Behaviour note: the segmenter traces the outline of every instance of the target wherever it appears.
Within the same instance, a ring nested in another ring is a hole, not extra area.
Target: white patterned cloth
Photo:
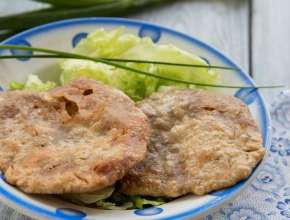
[[[235,199],[232,203],[203,219],[204,220],[284,220],[290,220],[290,91],[285,91],[280,93],[274,102],[271,106],[272,132],[272,143],[265,160],[265,162],[259,174],[245,191]]]

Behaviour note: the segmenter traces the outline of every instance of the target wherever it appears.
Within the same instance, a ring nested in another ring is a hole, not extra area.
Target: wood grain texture
[[[17,13],[27,12],[26,11],[38,9],[47,7],[47,5],[36,2],[35,2],[28,0],[0,0],[0,16],[5,16]]]
[[[134,18],[141,19],[169,27],[191,35],[198,38],[219,49],[231,58],[238,64],[246,70],[249,69],[249,16],[249,0],[193,0],[189,1],[177,1],[164,6],[153,8],[139,14],[131,15],[130,18]],[[11,1],[6,1],[0,0],[0,14],[2,15],[17,11],[21,11],[25,8],[35,7],[39,7],[39,5],[31,5],[31,3],[26,0],[13,0],[14,4],[12,6]],[[4,205],[0,205],[0,219],[19,220],[29,220],[30,218],[21,215]]]
[[[289,11],[290,7],[290,0],[284,0],[274,1],[272,0],[253,0],[252,41],[252,57],[253,75],[256,81],[261,84],[286,84],[287,88],[289,88],[290,82],[290,73],[287,66],[290,64],[290,45],[289,41],[290,31],[290,15]],[[268,103],[270,103],[274,97],[281,89],[276,90],[264,90],[263,92]]]
[[[146,11],[146,12],[131,17],[141,19],[165,26],[191,35],[215,47],[235,61],[235,62],[246,70],[248,70],[249,58],[248,38],[249,32],[249,1],[245,0],[191,0],[187,1],[180,1]]]

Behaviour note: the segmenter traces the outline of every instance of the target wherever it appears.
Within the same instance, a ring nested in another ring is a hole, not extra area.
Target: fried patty
[[[177,197],[189,193],[201,195],[233,185],[249,176],[253,169],[262,158],[265,152],[257,125],[253,119],[247,106],[237,99],[231,96],[206,91],[185,89],[173,89],[173,90],[157,93],[139,103],[139,106],[148,117],[151,125],[151,136],[147,154],[145,160],[134,167],[121,181],[121,189],[125,194],[134,195],[164,196]]]
[[[0,93],[0,170],[4,173],[6,181],[11,184],[15,185],[25,192],[32,193],[58,194],[63,193],[78,193],[95,191],[111,185],[124,176],[125,173],[137,163],[144,159],[149,135],[149,126],[146,117],[125,94],[117,90],[92,80],[80,79],[72,82],[65,86],[54,89],[48,92],[40,93],[21,91],[10,91]]]

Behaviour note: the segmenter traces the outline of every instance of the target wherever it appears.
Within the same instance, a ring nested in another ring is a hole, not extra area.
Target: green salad
[[[124,33],[124,28],[119,28],[109,31],[103,29],[99,29],[88,35],[85,39],[81,40],[72,52],[98,58],[114,58],[170,62],[201,65],[208,65],[205,61],[198,56],[180,49],[173,45],[167,45],[156,44],[152,42],[151,38],[140,38],[133,34]],[[185,87],[194,88],[195,86],[155,78],[148,76],[135,74],[134,72],[121,69],[105,64],[92,61],[72,59],[65,59],[60,64],[62,71],[60,77],[60,81],[63,86],[69,80],[81,77],[87,77],[98,80],[121,90],[134,100],[138,101],[150,95],[154,92],[170,86]],[[128,62],[122,65],[159,75],[178,79],[192,81],[197,83],[214,84],[218,82],[219,78],[218,72],[212,69],[188,67],[172,66],[148,63],[150,64]],[[42,83],[36,76],[29,76],[26,84],[21,84],[14,82],[10,84],[11,89],[26,89],[40,91],[44,91],[53,87],[56,83],[50,82]]]
[[[154,44],[150,38],[140,38],[133,34],[124,33],[124,28],[118,28],[108,31],[103,29],[99,29],[88,35],[85,39],[81,40],[73,51],[75,53],[98,58],[110,58],[143,60],[169,62],[202,65],[208,65],[205,61],[198,56],[180,49],[173,45]],[[142,75],[135,74],[134,72],[91,61],[75,59],[64,59],[59,64],[61,68],[60,81],[62,85],[73,79],[81,77],[86,77],[91,78],[112,86],[121,90],[135,101],[141,100],[155,92],[172,86],[184,88],[195,88],[194,85],[183,84]],[[122,194],[118,191],[118,184],[94,193],[70,194],[62,196],[62,198],[77,204],[106,209],[132,209],[136,208],[141,209],[150,206],[157,206],[162,204],[171,200],[170,198],[138,196],[130,196]],[[219,73],[212,69],[208,68],[203,68],[172,66],[148,63],[138,63],[128,62],[122,64],[132,68],[138,69],[158,75],[165,76],[177,79],[192,81],[197,83],[216,84],[219,80]],[[36,75],[30,74],[25,83],[10,82],[10,90],[46,91],[58,85],[51,81],[42,82]]]
[[[117,187],[111,186],[104,189],[94,193],[69,194],[63,195],[61,197],[66,200],[67,200],[76,204],[83,205],[91,207],[99,207],[105,209],[114,210],[137,209],[142,209],[148,207],[161,205],[173,199],[163,197],[159,197],[137,196],[130,196],[123,194],[118,191]]]

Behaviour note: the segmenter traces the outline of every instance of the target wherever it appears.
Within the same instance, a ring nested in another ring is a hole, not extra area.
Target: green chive
[[[176,79],[158,75],[129,67],[115,62],[113,62],[103,58],[95,58],[83,55],[55,50],[43,48],[29,47],[25,46],[11,45],[0,45],[0,49],[12,49],[30,51],[42,52],[55,55],[56,56],[52,58],[63,58],[82,59],[103,63],[118,68],[134,72],[138,74],[144,75],[160,79],[174,82],[179,83],[190,84],[198,86],[212,87],[223,88],[250,88],[248,89],[255,88],[255,89],[262,88],[276,88],[283,87],[283,85],[273,85],[267,86],[269,85],[263,86],[248,86],[230,85],[210,84],[198,83],[185,80]],[[32,57],[37,55],[28,55],[28,57]],[[209,68],[209,66],[204,66],[205,68]],[[16,57],[17,55],[13,56]],[[1,60],[1,55],[0,58]],[[156,62],[158,61],[153,61]]]
[[[137,63],[156,64],[160,65],[179,66],[186,67],[205,68],[219,69],[230,70],[240,70],[239,68],[229,67],[220,66],[210,65],[205,65],[189,64],[177,63],[173,63],[158,61],[141,60],[129,59],[125,59],[107,58],[100,58],[100,59],[108,61],[119,62],[130,62]],[[0,56],[2,60],[3,59],[24,58],[71,58],[70,56],[50,55],[40,54],[36,54],[38,55],[6,55]],[[86,60],[88,58],[81,58]]]

